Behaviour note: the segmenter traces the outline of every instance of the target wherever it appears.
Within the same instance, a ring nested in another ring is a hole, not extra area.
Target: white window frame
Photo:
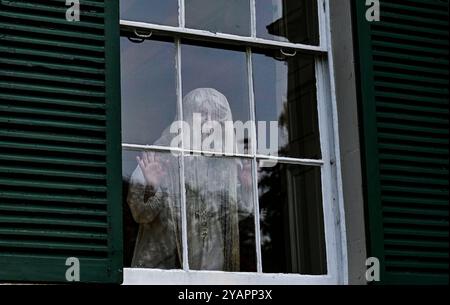
[[[255,106],[252,75],[251,48],[266,46],[311,53],[315,55],[317,91],[317,105],[322,158],[318,160],[257,155],[255,145],[253,145],[252,153],[243,155],[237,154],[223,157],[251,158],[253,163],[254,211],[256,236],[257,272],[194,271],[189,269],[187,239],[186,199],[184,189],[184,154],[194,151],[177,148],[123,143],[122,148],[129,150],[158,151],[167,152],[177,150],[180,154],[180,174],[182,225],[183,269],[175,270],[124,268],[124,285],[143,284],[175,284],[184,285],[207,284],[211,285],[232,284],[236,285],[243,284],[344,284],[348,283],[347,253],[339,142],[337,108],[335,90],[333,57],[331,44],[330,13],[330,0],[317,0],[320,42],[318,46],[314,46],[256,38],[256,0],[251,0],[251,36],[247,37],[185,28],[185,19],[184,0],[179,0],[179,27],[167,26],[135,21],[120,20],[121,29],[142,33],[158,33],[174,37],[176,48],[177,82],[177,110],[182,115],[181,43],[181,38],[190,38],[204,41],[221,42],[246,46],[249,81],[250,119],[255,123]],[[327,275],[284,274],[262,273],[257,174],[257,160],[274,159],[276,162],[321,167],[322,195],[327,267]],[[252,132],[253,142],[256,138],[256,127],[254,123]]]

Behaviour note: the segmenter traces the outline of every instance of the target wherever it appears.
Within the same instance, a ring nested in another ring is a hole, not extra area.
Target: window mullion
[[[189,269],[188,248],[187,225],[186,193],[185,186],[185,182],[184,159],[185,153],[183,149],[179,155],[180,192],[181,198],[181,213],[182,247],[183,266],[183,270],[188,271]],[[176,48],[176,65],[177,91],[178,113],[178,120],[183,121],[183,104],[182,100],[183,92],[182,85],[181,62],[181,43],[179,38],[175,38]],[[181,148],[184,148],[184,134],[183,125],[182,123],[180,128],[181,140]]]
[[[250,26],[251,32],[251,37],[256,37],[256,0],[250,0],[250,16],[251,28]]]
[[[326,15],[326,11],[325,0],[317,0],[317,11],[318,15],[319,31],[319,46],[323,49],[327,50],[328,52],[328,45],[327,40],[328,34],[327,36]]]
[[[254,211],[255,233],[255,244],[256,250],[257,268],[257,272],[260,273],[262,272],[262,256],[261,247],[260,224],[258,189],[257,168],[257,162],[256,155],[257,151],[256,128],[256,116],[254,92],[253,83],[253,76],[252,53],[251,48],[246,48],[247,61],[248,81],[249,97],[250,115],[250,119],[252,123],[252,127],[249,144],[250,152],[252,156],[252,179],[253,197]]]
[[[178,0],[178,13],[179,27],[184,28],[185,26],[185,0]]]

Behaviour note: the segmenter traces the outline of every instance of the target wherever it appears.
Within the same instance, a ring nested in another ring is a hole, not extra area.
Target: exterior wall
[[[365,284],[365,273],[366,247],[363,192],[361,162],[361,157],[356,85],[355,70],[353,33],[352,29],[351,0],[340,0],[338,1],[330,1],[331,11],[331,32],[334,57],[337,107],[338,105],[342,174],[346,224],[348,260],[348,276],[349,284]]]

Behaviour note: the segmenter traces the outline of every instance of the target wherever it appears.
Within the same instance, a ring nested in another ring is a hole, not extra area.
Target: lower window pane
[[[270,273],[294,273],[318,275],[327,273],[322,201],[321,180],[321,167],[310,167],[297,165],[279,164],[275,166],[263,166],[266,164],[260,162],[258,170],[260,217],[263,272]]]
[[[182,268],[182,256],[179,177],[179,158],[170,153],[123,151],[123,158],[124,214],[124,255],[124,266],[129,267],[144,268],[175,269]]]
[[[189,265],[192,270],[248,271],[256,271],[256,266],[254,216],[254,211],[251,174],[252,170],[251,160],[243,159],[208,157],[200,156],[185,156],[185,183],[186,187],[187,229],[189,252]]]

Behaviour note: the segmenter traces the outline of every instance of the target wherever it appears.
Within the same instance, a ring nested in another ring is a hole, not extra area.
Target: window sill
[[[272,274],[250,273],[243,272],[239,273],[215,271],[191,271],[187,272],[182,270],[167,270],[153,269],[125,268],[123,285],[216,285],[334,285],[339,283],[336,279],[328,275],[315,276],[311,275],[285,274]]]

